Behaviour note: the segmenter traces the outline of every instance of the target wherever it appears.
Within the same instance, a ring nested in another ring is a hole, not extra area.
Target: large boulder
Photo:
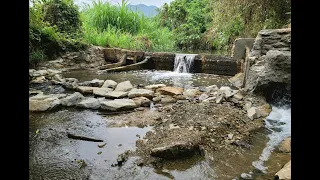
[[[163,87],[156,90],[156,92],[161,94],[164,95],[178,95],[183,94],[184,90],[183,88],[177,87],[165,86],[167,87]]]
[[[33,111],[37,112],[38,110],[38,112],[50,110],[58,106],[59,104],[60,106],[60,100],[57,98],[46,98],[48,99],[40,100],[29,100],[29,111]]]
[[[146,89],[138,89],[134,88],[130,90],[128,94],[129,99],[130,98],[139,97],[146,97],[150,99],[153,98],[154,94],[154,91]]]
[[[166,87],[166,85],[164,84],[154,84],[146,86],[143,88],[155,91],[157,89],[162,87]]]
[[[98,99],[94,98],[86,98],[84,99],[77,104],[77,107],[85,108],[94,109],[99,109],[100,107],[100,101]]]
[[[93,94],[97,96],[101,96],[105,97],[107,93],[114,91],[110,88],[96,88],[94,89],[93,90]]]
[[[120,83],[116,86],[116,87],[114,91],[119,91],[126,92],[130,91],[133,87],[130,81],[125,81]]]
[[[291,52],[289,51],[285,51],[271,50],[267,52],[265,56],[261,57],[261,61],[257,62],[257,63],[250,67],[249,72],[248,71],[245,87],[246,92],[247,91],[252,91],[256,92],[261,91],[266,88],[269,84],[274,83],[282,83],[286,84],[291,85]]]
[[[174,143],[167,145],[165,145],[151,149],[151,156],[159,157],[165,159],[175,159],[194,154],[199,151],[199,146],[196,144],[195,144],[188,142],[174,142]]]
[[[189,97],[194,97],[202,93],[197,89],[185,89],[183,93],[184,96]]]
[[[61,100],[61,104],[65,106],[72,106],[77,105],[83,98],[84,100],[84,96],[81,93],[77,92],[74,93],[62,99]]]
[[[109,99],[115,99],[127,97],[128,93],[129,92],[115,91],[111,91],[113,92],[109,92],[104,95],[104,97],[108,98]]]
[[[117,82],[116,82],[112,80],[106,80],[102,86],[102,88],[110,88],[114,89],[117,85]]]
[[[120,110],[133,109],[137,106],[133,100],[129,99],[114,99],[116,100],[109,101],[105,101],[101,103],[101,108],[104,109],[111,111],[116,111]]]
[[[275,174],[275,179],[284,180],[291,180],[291,159],[289,162],[284,165],[284,167]]]
[[[33,111],[38,112],[44,111],[51,110],[55,108],[61,104],[61,102],[59,98],[65,97],[67,95],[63,94],[57,94],[47,95],[43,95],[43,93],[40,93],[37,95],[29,98],[29,111]]]

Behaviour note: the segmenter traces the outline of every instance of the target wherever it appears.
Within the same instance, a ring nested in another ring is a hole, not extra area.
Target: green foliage
[[[57,25],[51,24],[45,20],[46,15],[45,6],[53,2],[57,3],[61,3],[67,5],[71,7],[71,9],[74,8],[73,1],[66,1],[52,0],[46,1],[38,0],[34,0],[31,7],[29,7],[29,65],[36,66],[40,61],[54,58],[58,55],[63,52],[76,50],[83,49],[88,47],[88,43],[84,40],[80,31],[79,27],[74,26],[70,25],[71,28],[60,29]],[[75,19],[67,20],[65,16],[65,21],[57,23],[60,25],[59,23],[64,23],[68,21],[71,23],[76,23],[71,21]]]
[[[92,5],[87,5],[84,10],[83,14],[85,17],[85,23],[89,23],[89,26],[94,27],[101,31],[105,30],[106,29],[110,26],[114,28],[119,29],[126,32],[133,33],[137,33],[140,27],[140,22],[139,24],[140,18],[141,16],[137,13],[130,10],[126,7],[128,1],[126,0],[122,0],[122,4],[118,6],[113,5],[108,2],[103,2],[100,0],[96,1],[94,1]]]
[[[51,27],[52,26],[56,25],[60,33],[61,32],[74,33],[78,32],[81,26],[80,16],[79,12],[78,7],[73,4],[73,1],[68,0],[51,0],[47,2],[45,2],[43,8],[45,13],[44,20],[50,23]]]
[[[175,39],[176,46],[181,49],[197,49],[206,47],[206,42],[202,40],[204,33],[207,29],[207,25],[210,21],[207,11],[206,5],[207,1],[205,0],[176,0],[171,2],[169,7],[166,3],[160,10],[159,17],[161,20],[161,25],[165,26],[172,29]]]
[[[213,0],[208,2],[208,7],[210,10],[210,14],[212,19],[211,30],[207,32],[207,37],[210,37],[211,41],[213,38],[212,44],[213,48],[217,49],[230,50],[233,42],[236,38],[241,37],[255,37],[260,30],[265,29],[274,29],[281,28],[290,22],[290,14],[286,13],[291,11],[291,1],[287,0],[223,0],[225,1],[217,0]]]
[[[97,1],[90,5],[86,6],[84,10],[81,14],[81,18],[83,19],[83,30],[85,38],[92,44],[101,46],[114,47],[129,49],[149,51],[173,51],[174,45],[172,32],[167,28],[160,27],[159,19],[145,17],[142,13],[131,11],[126,6],[128,1],[122,1],[122,4],[112,5],[107,2]]]

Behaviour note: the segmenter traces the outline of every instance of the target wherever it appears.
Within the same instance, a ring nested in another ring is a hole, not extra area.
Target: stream
[[[148,166],[138,166],[139,157],[131,157],[121,166],[115,166],[118,155],[128,150],[134,150],[136,140],[143,137],[148,131],[152,131],[152,127],[148,126],[143,128],[133,127],[108,127],[110,117],[100,115],[99,111],[73,108],[64,108],[49,112],[37,113],[29,113],[29,165],[30,179],[138,179],[208,179],[227,179],[231,176],[235,179],[241,179],[241,174],[245,174],[255,179],[271,179],[284,163],[291,159],[290,154],[277,153],[274,149],[284,138],[291,136],[291,108],[272,106],[272,111],[265,121],[266,127],[252,134],[252,149],[241,150],[239,155],[231,156],[231,152],[226,152],[224,160],[214,165],[201,156],[195,156],[186,159],[169,162],[160,169]],[[200,89],[214,84],[218,86],[231,86],[227,79],[231,77],[199,73],[192,74],[166,71],[153,71],[147,70],[122,72],[118,73],[98,74],[93,71],[85,70],[65,72],[62,76],[76,78],[80,81],[91,80],[95,78],[105,80],[109,79],[119,82],[128,80],[135,85],[144,85],[163,83],[168,85],[182,87],[186,89],[196,87]],[[50,88],[46,86],[36,85],[32,89],[42,90],[46,93],[70,93],[59,86],[55,85]],[[101,139],[105,142],[91,142],[71,139],[67,138],[68,133]],[[82,167],[83,160],[87,166]],[[106,143],[104,147],[97,146]]]

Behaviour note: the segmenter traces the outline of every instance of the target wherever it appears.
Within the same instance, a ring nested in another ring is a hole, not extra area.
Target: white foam
[[[195,57],[198,54],[176,54],[174,64],[174,72],[181,73],[187,73],[191,72],[191,69],[193,65]]]
[[[266,123],[266,128],[272,132],[267,136],[269,137],[269,141],[263,151],[259,158],[259,160],[253,162],[252,165],[263,172],[266,173],[267,167],[264,166],[264,162],[268,160],[268,159],[275,147],[279,145],[284,139],[290,136],[291,136],[291,108],[285,107],[278,107],[272,106],[272,110],[268,117],[267,117],[265,121]]]

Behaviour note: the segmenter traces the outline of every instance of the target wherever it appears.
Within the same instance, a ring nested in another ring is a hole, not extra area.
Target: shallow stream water
[[[240,179],[242,173],[250,174],[255,179],[269,179],[290,159],[290,155],[275,152],[274,147],[286,137],[291,135],[291,115],[291,109],[273,107],[273,111],[266,120],[266,128],[254,133],[252,139],[253,148],[249,150],[240,149],[237,155],[227,151],[220,157],[216,157],[220,162],[212,163],[200,156],[196,156],[178,161],[168,162],[160,169],[147,166],[137,166],[139,157],[132,157],[120,167],[112,165],[117,163],[117,156],[127,150],[134,150],[136,140],[143,137],[152,127],[139,128],[135,127],[112,128],[108,126],[108,116],[101,116],[98,111],[70,108],[64,108],[48,113],[29,113],[29,165],[30,179],[145,179],[234,179]],[[230,86],[227,76],[220,76],[209,74],[198,74],[178,73],[166,71],[134,71],[118,73],[98,74],[92,71],[73,71],[64,73],[63,76],[76,78],[82,81],[91,80],[96,78],[105,80],[111,79],[117,82],[128,80],[135,85],[140,84],[145,85],[161,83],[187,88],[198,87],[204,87],[215,84],[219,86],[225,85]],[[105,142],[92,142],[69,139],[67,133],[100,139]],[[63,88],[56,86],[50,88],[41,86],[33,88],[53,93],[66,93]],[[80,159],[84,161],[87,166],[81,167]],[[101,149],[97,146],[106,143]]]

